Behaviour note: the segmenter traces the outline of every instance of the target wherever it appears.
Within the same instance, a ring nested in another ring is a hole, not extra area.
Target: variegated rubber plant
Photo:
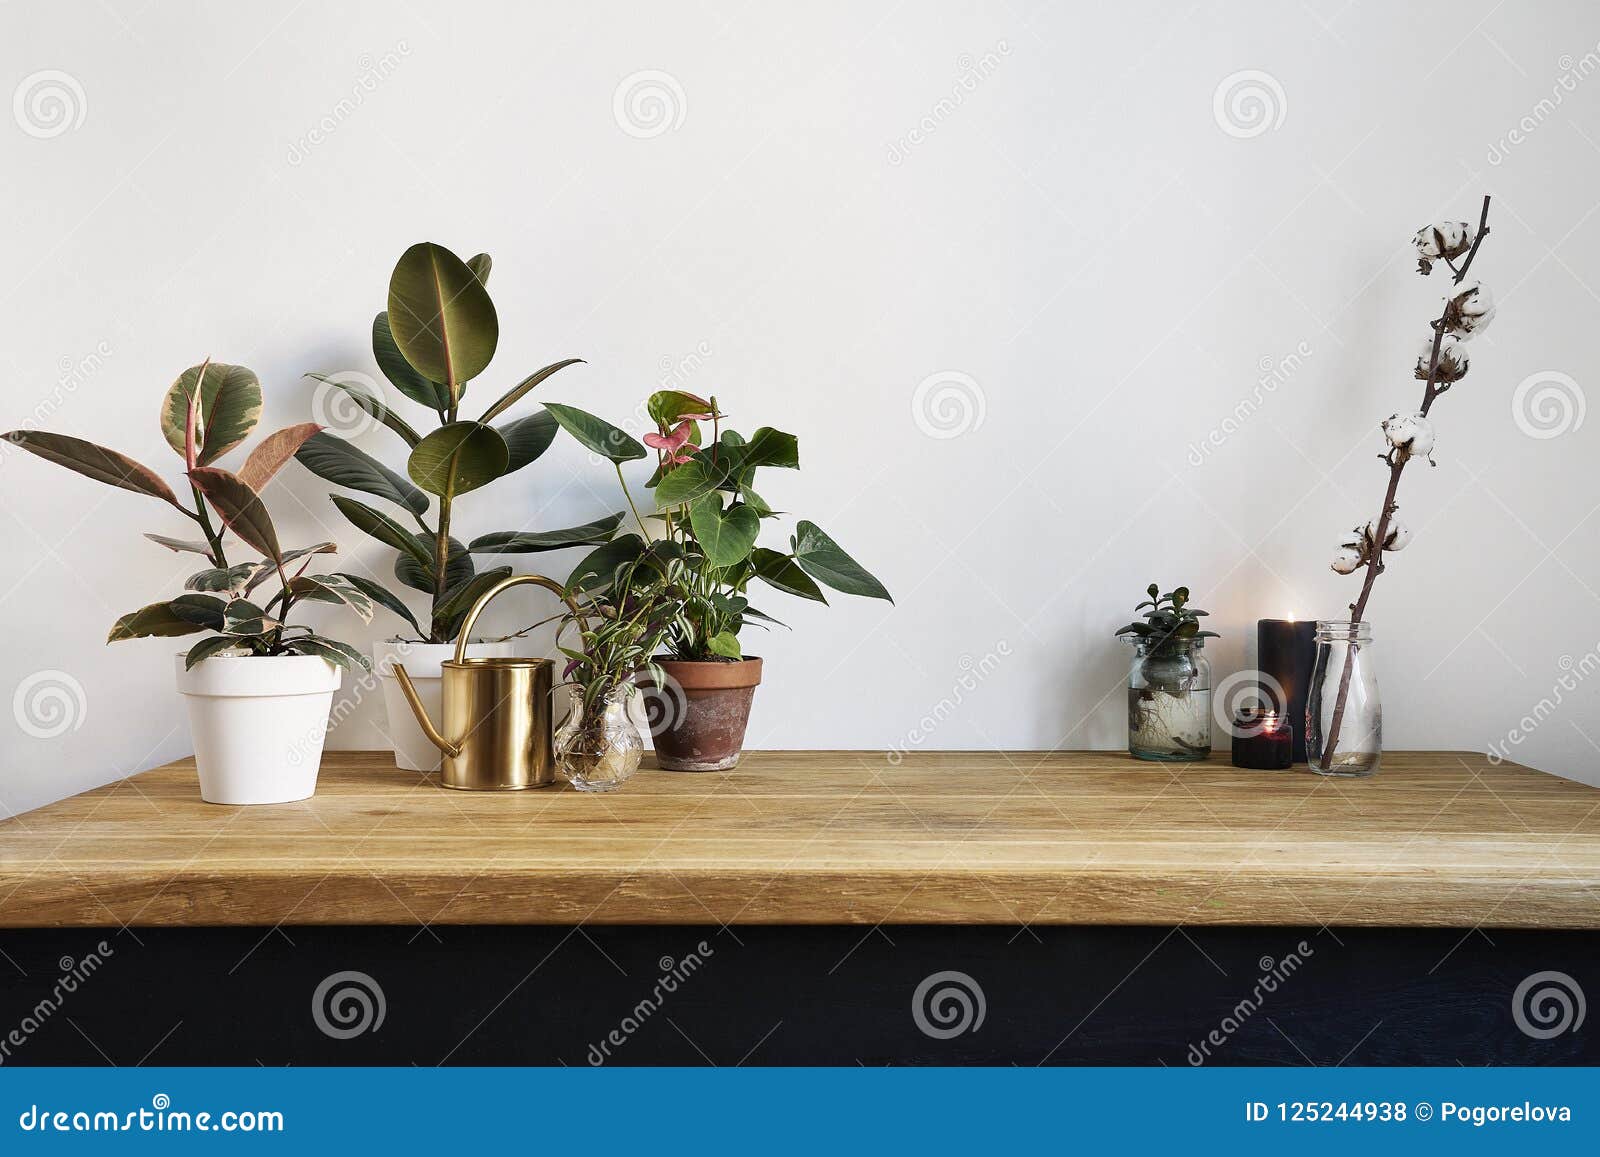
[[[120,453],[74,437],[35,430],[15,430],[3,436],[25,450],[102,483],[157,498],[193,521],[202,537],[199,541],[153,533],[145,536],[172,551],[200,555],[208,565],[187,580],[186,593],[123,615],[113,626],[107,640],[208,634],[188,650],[187,667],[222,653],[318,656],[349,669],[368,665],[355,648],[288,621],[294,607],[304,600],[345,605],[370,622],[374,603],[364,589],[372,584],[354,575],[308,573],[313,556],[335,551],[331,541],[284,551],[260,494],[267,483],[321,427],[311,422],[281,429],[262,440],[234,473],[213,464],[248,439],[259,419],[263,401],[257,376],[245,367],[208,361],[184,371],[165,394],[160,423],[167,442],[184,462],[192,510],[156,471]],[[261,558],[230,562],[226,531]],[[263,602],[259,592],[276,579],[277,590]]]
[[[715,401],[674,389],[651,394],[645,409],[657,428],[640,442],[603,419],[569,406],[547,403],[546,412],[577,441],[612,463],[639,529],[600,546],[575,568],[567,583],[576,592],[604,592],[638,571],[641,561],[656,570],[662,581],[654,596],[671,606],[669,641],[673,658],[694,661],[729,661],[743,657],[738,634],[749,623],[782,625],[750,604],[746,591],[753,579],[786,594],[827,603],[819,583],[841,593],[893,601],[886,588],[812,521],[799,520],[785,551],[756,545],[763,521],[780,517],[753,487],[759,467],[799,469],[797,437],[770,427],[759,427],[748,438],[723,425],[727,417]],[[654,492],[655,510],[641,515],[622,475],[622,463],[648,458],[654,450],[657,468],[645,485]],[[646,525],[647,517],[659,523],[659,535]]]
[[[424,435],[373,393],[324,374],[308,375],[343,393],[408,447],[406,474],[398,474],[345,439],[325,430],[309,438],[295,455],[302,464],[326,481],[384,500],[394,515],[338,493],[330,497],[338,510],[353,526],[397,551],[395,580],[430,597],[424,625],[397,595],[373,583],[363,586],[365,593],[408,623],[421,642],[454,642],[467,613],[477,597],[513,570],[508,565],[478,572],[472,554],[526,554],[608,542],[622,519],[621,513],[565,530],[492,532],[465,544],[450,535],[454,503],[460,496],[525,467],[546,452],[557,430],[555,419],[543,411],[495,425],[496,420],[550,376],[582,359],[560,360],[529,375],[472,420],[460,417],[465,386],[487,368],[498,346],[498,315],[486,287],[492,261],[486,253],[464,261],[443,246],[425,241],[406,249],[391,275],[387,306],[372,322],[372,349],[379,369],[400,394],[434,413],[439,427]],[[430,494],[437,504],[429,522]]]

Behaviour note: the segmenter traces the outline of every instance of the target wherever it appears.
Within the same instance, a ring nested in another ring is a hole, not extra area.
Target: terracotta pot
[[[754,691],[761,681],[762,660],[754,656],[735,661],[684,661],[658,658],[657,663],[669,681],[666,687],[647,684],[647,711],[659,767],[674,771],[719,771],[735,767],[741,754]]]

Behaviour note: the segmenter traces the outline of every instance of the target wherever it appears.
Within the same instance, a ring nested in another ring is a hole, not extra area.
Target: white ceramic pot
[[[185,671],[185,655],[176,655],[177,689],[187,702],[202,798],[211,803],[231,805],[281,803],[306,799],[314,793],[333,694],[340,684],[339,669],[316,656],[214,656]]]
[[[442,720],[442,662],[455,656],[455,644],[417,643],[391,639],[374,644],[374,670],[380,678],[387,716],[387,732],[398,768],[421,772],[435,772],[441,768],[441,752],[427,739],[392,672],[394,664],[403,665],[430,717],[436,721]],[[518,640],[469,643],[466,652],[468,658],[509,657],[514,655]]]

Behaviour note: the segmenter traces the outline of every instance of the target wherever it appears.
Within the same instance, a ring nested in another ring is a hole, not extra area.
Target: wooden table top
[[[893,767],[881,752],[750,752],[732,774],[677,774],[645,769],[621,791],[592,797],[564,788],[485,794],[440,790],[431,778],[396,769],[387,753],[329,752],[314,799],[280,806],[220,807],[201,802],[191,762],[185,760],[0,823],[0,927],[95,925],[606,923],[1291,924],[1600,928],[1600,791],[1514,765],[1491,766],[1479,754],[1390,753],[1372,780],[1331,780],[1299,772],[1237,772],[1219,755],[1207,763],[1162,767],[1114,753],[916,753]]]

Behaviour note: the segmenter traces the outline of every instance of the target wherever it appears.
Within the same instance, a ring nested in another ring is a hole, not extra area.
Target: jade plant
[[[739,632],[750,623],[782,625],[750,604],[747,588],[754,579],[784,593],[826,604],[822,586],[848,594],[893,601],[887,589],[813,522],[799,520],[785,550],[756,545],[763,522],[780,517],[754,488],[759,468],[798,469],[797,438],[768,426],[755,429],[748,438],[727,427],[717,401],[674,389],[651,394],[645,409],[657,429],[640,441],[604,420],[570,406],[547,404],[546,412],[581,444],[613,464],[638,529],[601,546],[578,565],[568,582],[575,589],[605,589],[616,582],[620,568],[644,560],[663,580],[657,595],[673,608],[668,641],[672,658],[694,661],[730,661],[742,658]],[[623,463],[648,459],[654,451],[655,469],[645,486],[654,494],[654,510],[643,515],[621,471]]]
[[[1146,589],[1147,599],[1136,605],[1136,611],[1144,610],[1143,621],[1131,622],[1115,632],[1116,636],[1132,635],[1151,654],[1175,654],[1185,649],[1191,640],[1208,637],[1219,637],[1216,632],[1201,629],[1199,619],[1208,616],[1209,612],[1189,606],[1190,590],[1182,585],[1167,593],[1160,593],[1158,584],[1153,583]]]
[[[187,579],[185,593],[122,615],[111,628],[107,642],[144,637],[172,637],[208,633],[187,652],[186,667],[218,654],[318,656],[345,668],[366,667],[366,659],[350,646],[287,620],[303,601],[342,604],[369,621],[374,607],[355,575],[307,573],[314,556],[335,551],[331,542],[284,550],[260,494],[268,482],[321,428],[312,422],[288,427],[263,438],[235,472],[213,465],[250,437],[263,407],[257,376],[245,367],[207,361],[183,372],[166,393],[160,423],[167,442],[183,460],[192,508],[157,472],[120,453],[77,438],[42,431],[18,430],[4,436],[25,450],[104,484],[157,498],[196,524],[200,540],[150,533],[146,537],[171,551],[199,555],[207,565]],[[230,559],[227,531],[260,558]],[[264,600],[260,592],[276,582],[276,590]]]
[[[624,515],[618,513],[581,526],[558,530],[495,532],[465,543],[451,535],[456,499],[530,465],[548,449],[558,428],[551,414],[543,411],[504,421],[497,421],[548,377],[582,360],[570,358],[546,366],[518,382],[474,418],[462,417],[465,386],[487,369],[498,345],[498,317],[486,286],[492,262],[486,253],[464,261],[441,245],[424,241],[405,250],[391,276],[386,310],[375,316],[370,337],[378,369],[401,395],[432,413],[437,427],[421,434],[398,412],[359,386],[322,374],[308,375],[345,394],[407,447],[405,474],[395,472],[341,436],[325,431],[308,438],[295,457],[323,480],[384,500],[390,509],[379,509],[340,493],[330,496],[336,508],[353,526],[398,552],[393,571],[397,583],[427,595],[429,608],[420,620],[390,588],[370,580],[353,580],[364,595],[404,619],[421,642],[452,643],[475,599],[513,569],[506,565],[478,571],[473,554],[527,554],[608,542]]]

